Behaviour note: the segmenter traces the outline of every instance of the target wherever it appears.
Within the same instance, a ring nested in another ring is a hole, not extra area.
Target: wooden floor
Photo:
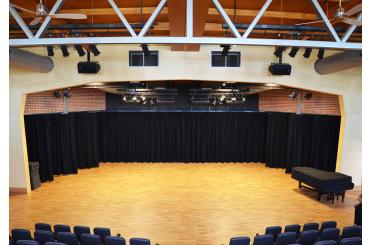
[[[354,206],[357,201],[358,190],[348,192],[344,203],[338,202],[334,204],[316,201],[316,194],[310,191],[298,189],[298,183],[281,169],[266,168],[263,164],[222,164],[218,163],[200,164],[101,164],[99,168],[80,170],[78,175],[72,175],[56,177],[54,182],[44,184],[38,189],[27,195],[10,196],[10,228],[26,228],[32,230],[35,222],[62,223],[72,225],[81,225],[110,227],[114,234],[119,233],[127,239],[133,237],[151,238],[152,244],[168,245],[197,244],[228,244],[229,238],[236,236],[249,236],[253,238],[256,233],[262,233],[267,225],[282,225],[294,223],[317,222],[328,220],[336,220],[341,227],[353,224]]]

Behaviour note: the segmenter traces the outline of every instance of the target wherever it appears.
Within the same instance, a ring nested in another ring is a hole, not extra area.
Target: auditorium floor
[[[99,168],[80,170],[78,175],[58,176],[52,183],[43,183],[42,187],[27,195],[10,196],[10,228],[27,228],[33,230],[33,224],[37,222],[58,223],[73,225],[86,225],[92,228],[96,226],[110,227],[113,234],[119,233],[127,239],[134,237],[150,238],[153,244],[167,245],[196,244],[227,245],[230,237],[249,235],[252,239],[256,233],[263,233],[265,226],[310,222],[319,222],[327,220],[336,220],[340,227],[353,224],[354,207],[360,190],[348,191],[345,202],[338,201],[334,204],[316,201],[316,193],[298,189],[298,183],[285,174],[283,169],[266,168],[263,164],[221,164],[217,163],[201,164],[108,164],[101,164]]]

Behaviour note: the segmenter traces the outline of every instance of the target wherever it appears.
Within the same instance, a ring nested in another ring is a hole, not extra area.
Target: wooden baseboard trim
[[[9,195],[16,195],[27,194],[27,188],[10,187],[9,187]]]

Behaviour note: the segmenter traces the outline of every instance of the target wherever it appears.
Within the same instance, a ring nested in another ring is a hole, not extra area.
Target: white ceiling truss
[[[249,38],[249,36],[273,0],[267,0],[245,32],[241,35],[218,0],[211,0],[230,29],[234,37],[193,37],[193,0],[187,0],[186,15],[186,37],[156,36],[145,36],[155,20],[165,5],[168,0],[161,0],[159,4],[143,27],[139,34],[136,34],[132,27],[118,7],[114,0],[107,0],[118,16],[124,26],[130,34],[130,36],[104,37],[105,36],[95,37],[42,37],[46,33],[51,20],[51,16],[47,16],[35,35],[31,31],[11,3],[9,6],[9,11],[28,38],[20,39],[9,39],[9,47],[26,46],[61,45],[66,44],[202,44],[231,45],[279,46],[294,47],[306,47],[335,49],[354,50],[362,50],[362,43],[348,42],[349,38],[355,30],[357,26],[350,26],[342,38],[340,38],[321,7],[317,0],[309,0],[312,4],[319,17],[323,20],[328,31],[334,40],[330,41],[299,40],[287,39],[273,39]],[[65,0],[57,0],[49,14],[56,14],[62,6]],[[361,20],[362,16],[360,13],[357,20]]]

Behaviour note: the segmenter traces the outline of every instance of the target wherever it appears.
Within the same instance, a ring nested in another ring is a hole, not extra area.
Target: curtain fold
[[[25,117],[25,124],[29,161],[40,161],[40,173],[41,181],[53,181],[53,175],[77,173],[78,169],[96,167],[99,162],[257,162],[266,163],[267,167],[284,168],[289,173],[294,166],[309,166],[334,172],[336,163],[340,122],[340,117],[336,116],[314,115],[298,115],[289,113],[243,112],[219,112],[211,113],[189,112],[98,112],[94,113],[80,112],[67,114],[29,115]]]

